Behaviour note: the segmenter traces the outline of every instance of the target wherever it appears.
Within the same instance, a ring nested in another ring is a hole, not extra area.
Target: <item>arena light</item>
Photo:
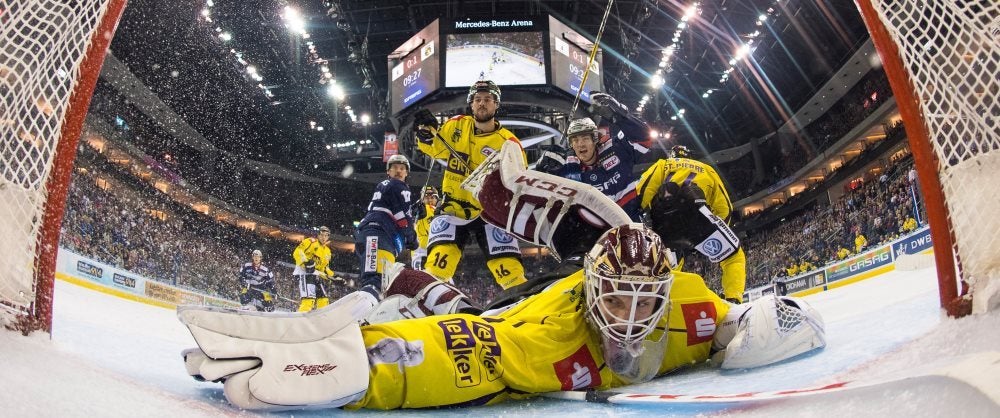
[[[654,88],[658,89],[662,87],[665,83],[665,81],[662,75],[658,73],[652,76],[650,80],[650,85]]]
[[[282,16],[285,21],[285,26],[293,33],[301,35],[306,35],[305,22],[298,10],[290,6],[285,6]]]
[[[345,97],[345,93],[342,87],[341,87],[335,82],[331,82],[327,89],[327,94],[336,100],[343,100]]]

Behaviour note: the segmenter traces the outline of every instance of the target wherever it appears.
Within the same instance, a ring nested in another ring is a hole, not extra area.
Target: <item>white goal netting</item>
[[[109,0],[0,0],[0,261],[0,319],[8,321],[15,316],[32,314],[37,298],[52,289],[40,289],[36,282],[36,260],[40,252],[56,252],[55,244],[41,247],[44,215],[50,191],[47,182],[54,167],[57,148],[64,135],[80,135],[63,131],[73,94],[79,83],[82,62],[107,11]],[[83,112],[87,109],[74,109]]]
[[[960,278],[971,286],[973,313],[993,309],[1000,303],[1000,205],[1000,90],[1000,0],[862,0],[870,3],[898,49],[902,64],[909,77],[912,90],[918,101],[929,143],[939,163],[929,171],[939,177],[954,243],[954,251],[960,266]]]

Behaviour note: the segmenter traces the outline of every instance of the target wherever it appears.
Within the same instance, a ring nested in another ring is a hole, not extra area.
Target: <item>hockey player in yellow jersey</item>
[[[550,391],[609,388],[644,381],[711,358],[725,368],[749,368],[773,363],[825,346],[822,318],[799,298],[768,296],[744,305],[730,305],[706,287],[700,276],[672,270],[676,258],[655,232],[640,224],[628,223],[624,210],[591,186],[541,173],[530,179],[553,184],[559,193],[534,193],[549,202],[548,208],[568,207],[558,221],[539,213],[533,221],[554,222],[544,226],[543,243],[564,257],[563,267],[538,291],[480,313],[458,289],[421,271],[406,269],[400,264],[386,267],[383,302],[373,310],[354,292],[323,310],[305,314],[254,316],[234,310],[202,307],[179,307],[178,317],[189,329],[199,345],[183,353],[187,372],[197,379],[223,382],[226,399],[239,408],[261,410],[332,407],[389,409],[485,405]],[[572,266],[580,247],[579,236],[567,241],[556,236],[574,232],[563,225],[579,226],[579,217],[595,228],[626,219],[587,243],[582,268]],[[518,197],[531,192],[527,186],[488,176],[476,187],[484,197],[504,189]],[[484,209],[495,215],[515,208],[489,201]]]
[[[294,276],[298,278],[301,299],[298,312],[306,312],[329,305],[329,289],[335,276],[333,271],[328,267],[332,256],[332,252],[328,245],[330,237],[330,230],[325,225],[318,228],[316,237],[305,238],[293,252],[293,258],[296,266],[293,272]]]
[[[518,139],[494,118],[500,103],[500,88],[491,81],[478,81],[470,87],[467,98],[472,114],[453,117],[438,128],[436,119],[429,111],[423,110],[414,115],[414,127],[418,148],[433,159],[442,159],[447,161],[442,183],[443,202],[438,214],[431,223],[428,245],[428,254],[423,269],[444,281],[451,280],[462,257],[462,250],[470,236],[474,236],[486,259],[487,266],[497,283],[504,289],[525,282],[525,277],[518,242],[502,230],[487,224],[478,218],[481,208],[480,202],[468,191],[459,186],[475,168],[507,142],[520,143]],[[527,164],[522,150],[522,166]]]
[[[436,189],[431,186],[425,186],[422,192],[421,200],[416,206],[413,212],[416,220],[414,228],[417,236],[418,244],[418,248],[411,253],[411,267],[415,269],[422,269],[427,255],[427,247],[431,220],[433,219],[439,201],[439,197]]]
[[[673,146],[670,158],[661,159],[645,170],[640,178],[637,189],[642,209],[654,230],[664,233],[664,238],[668,245],[682,253],[692,249],[699,251],[721,267],[724,298],[735,303],[742,303],[746,280],[746,257],[734,233],[727,227],[723,230],[718,230],[709,224],[716,223],[718,219],[729,225],[733,206],[724,184],[715,170],[709,165],[691,158],[691,152],[684,146]],[[698,216],[677,209],[682,207],[697,212],[700,208],[674,203],[688,200],[700,202],[711,212]],[[674,236],[684,236],[682,240],[673,240]]]

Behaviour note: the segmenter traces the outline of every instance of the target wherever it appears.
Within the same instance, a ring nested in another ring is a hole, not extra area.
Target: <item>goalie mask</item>
[[[638,346],[652,332],[669,307],[669,294],[673,279],[671,270],[676,264],[676,258],[653,231],[640,224],[632,223],[613,228],[605,233],[586,256],[584,264],[585,282],[585,296],[588,319],[601,333],[605,341],[611,340],[621,347]]]

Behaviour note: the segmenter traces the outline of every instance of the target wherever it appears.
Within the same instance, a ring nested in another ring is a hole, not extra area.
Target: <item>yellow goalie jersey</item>
[[[460,187],[461,182],[488,157],[499,150],[506,140],[513,141],[521,145],[517,137],[497,123],[496,129],[492,132],[479,134],[475,133],[475,125],[473,116],[464,115],[454,117],[443,124],[431,144],[418,141],[418,149],[434,159],[446,159],[447,163],[441,187],[445,197],[441,211],[463,219],[475,219],[482,209],[480,204],[471,193]],[[447,147],[442,141],[448,141]],[[453,154],[448,146],[455,150]]]
[[[583,297],[583,274],[581,270],[496,316],[477,316],[462,314],[444,315],[365,326],[362,330],[370,364],[370,382],[365,397],[347,407],[384,409],[482,405],[497,403],[510,398],[523,398],[542,392],[619,386],[623,384],[605,364],[601,350],[599,333],[586,324]],[[657,339],[669,330],[666,351],[659,370],[661,374],[708,359],[715,328],[725,316],[729,306],[704,285],[703,280],[697,275],[677,272],[670,297],[673,306],[649,338]]]

